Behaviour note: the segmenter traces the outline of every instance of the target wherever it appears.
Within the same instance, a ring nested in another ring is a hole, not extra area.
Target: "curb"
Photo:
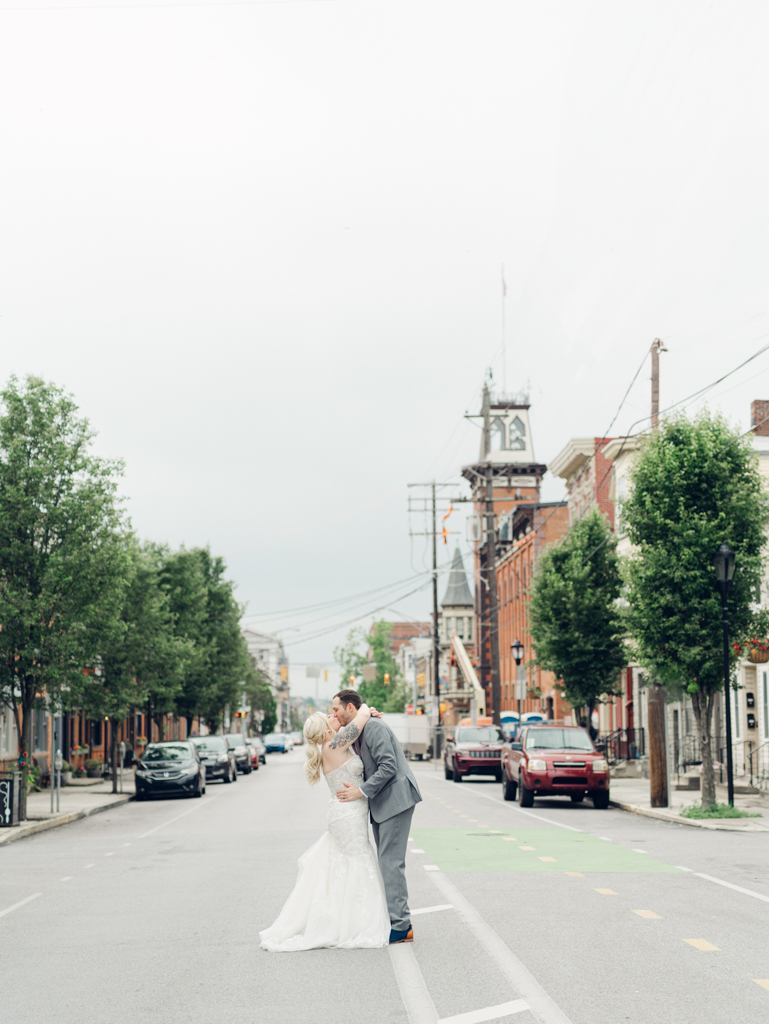
[[[11,828],[4,834],[0,831],[0,846],[32,836],[93,815],[111,809],[122,806],[133,800],[133,796],[127,795],[111,802],[88,809],[68,814],[65,813],[56,818],[43,820],[32,823],[25,823],[19,826]]]
[[[651,818],[688,826],[712,830],[735,831],[769,832],[769,826],[753,823],[753,819],[742,819],[753,824],[752,825],[739,825],[728,823],[729,819],[718,820],[714,819],[707,820],[686,818],[664,810],[659,810],[613,800],[610,800],[610,805],[628,812]]]

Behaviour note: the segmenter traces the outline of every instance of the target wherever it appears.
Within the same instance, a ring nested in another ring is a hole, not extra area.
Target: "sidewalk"
[[[762,813],[762,818],[724,819],[690,819],[679,815],[684,807],[701,802],[701,793],[695,790],[685,791],[672,789],[669,795],[669,808],[660,809],[651,807],[649,779],[640,778],[611,778],[611,804],[624,810],[646,816],[707,829],[749,832],[769,832],[769,793],[736,794],[734,800],[735,807],[745,811]],[[727,786],[716,785],[716,798],[719,803],[727,803]]]
[[[81,819],[111,808],[123,805],[130,801],[135,794],[133,772],[128,770],[124,776],[122,794],[112,794],[112,780],[81,780],[61,788],[60,811],[51,813],[51,789],[29,793],[27,801],[27,820],[16,827],[0,829],[0,845],[7,843]]]

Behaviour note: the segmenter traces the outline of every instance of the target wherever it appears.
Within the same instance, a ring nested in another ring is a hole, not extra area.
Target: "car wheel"
[[[570,798],[572,803],[580,803],[584,800],[585,794],[583,793],[578,793],[574,794],[570,794]]]
[[[223,780],[226,784],[232,783],[233,779],[232,766],[229,764],[227,773]]]
[[[233,768],[233,782],[237,782],[238,780],[238,770],[237,763],[236,763]]]
[[[453,765],[452,778],[453,782],[458,783],[462,783],[462,777],[458,770],[457,766],[455,761]]]
[[[446,780],[452,780],[452,771],[444,760],[444,772]]]
[[[506,771],[502,777],[503,799],[506,801],[514,801],[516,798],[517,787],[515,783],[507,777]]]
[[[520,806],[528,808],[532,807],[534,803],[534,791],[526,787],[520,778],[518,785],[518,801]]]
[[[495,773],[495,781],[499,783],[500,782],[502,781],[502,771],[500,770]]]
[[[197,798],[203,797],[204,788],[201,780],[198,777],[198,783],[195,791],[192,795]]]
[[[591,794],[591,798],[594,806],[597,809],[607,809],[609,805],[610,795],[608,790],[604,790],[600,791],[596,791]]]
[[[135,795],[135,800],[138,801],[142,801],[145,799],[145,795],[142,791],[137,791]]]

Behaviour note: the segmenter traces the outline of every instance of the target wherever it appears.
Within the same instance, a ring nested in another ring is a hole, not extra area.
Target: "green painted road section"
[[[414,829],[411,833],[417,845],[445,872],[555,872],[573,871],[587,873],[679,873],[680,869],[656,860],[651,857],[587,834],[555,829],[538,828],[496,832],[488,830],[432,829]]]

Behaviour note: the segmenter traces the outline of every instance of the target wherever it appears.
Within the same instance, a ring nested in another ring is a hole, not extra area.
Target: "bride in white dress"
[[[329,787],[328,830],[300,858],[297,882],[274,924],[260,933],[261,947],[272,952],[294,951],[325,947],[358,948],[382,947],[388,944],[391,925],[379,865],[368,834],[368,802],[365,797],[351,802],[340,802],[335,795],[345,782],[358,787],[363,780],[363,767],[360,757],[350,750],[374,710],[363,704],[352,722],[342,728],[336,718],[317,712],[308,718],[303,729],[308,746],[305,770],[309,783],[314,786],[323,774]]]

